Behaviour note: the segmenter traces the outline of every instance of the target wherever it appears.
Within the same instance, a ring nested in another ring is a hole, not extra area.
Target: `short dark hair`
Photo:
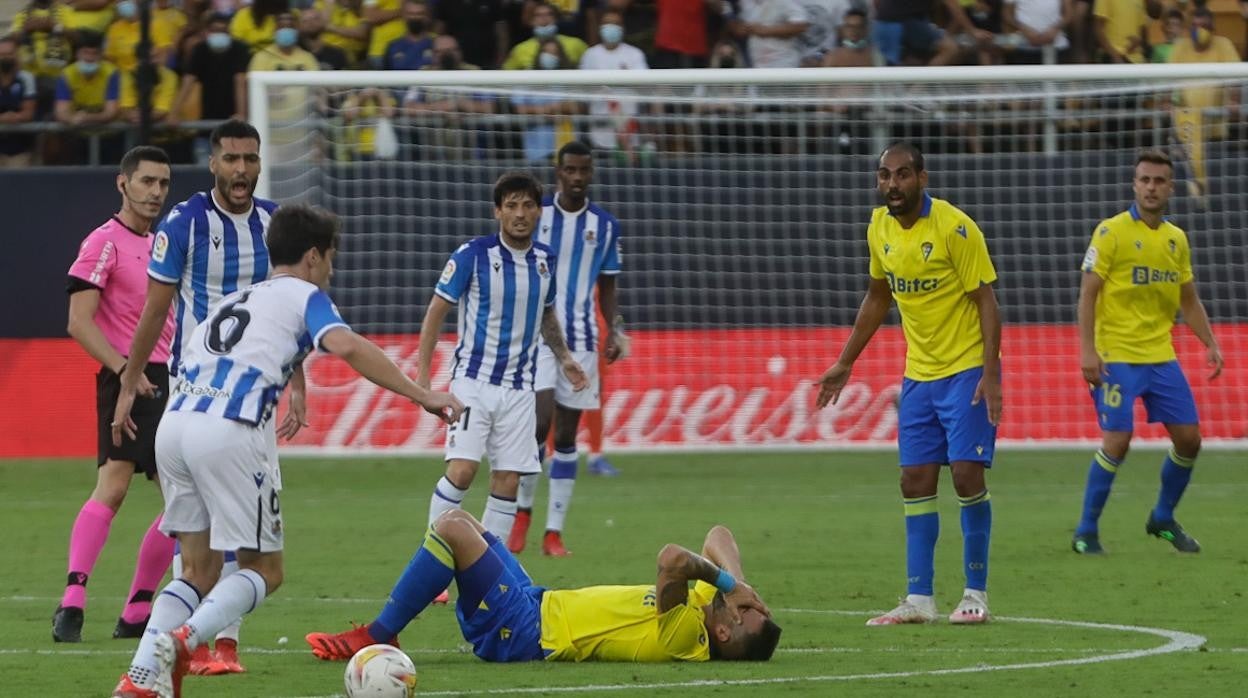
[[[290,265],[299,262],[307,251],[314,248],[324,254],[330,249],[338,246],[340,223],[336,216],[323,208],[301,204],[281,206],[271,217],[266,239],[270,260],[273,265]]]
[[[132,176],[142,162],[152,162],[160,164],[169,165],[170,161],[168,154],[160,147],[143,145],[133,148],[124,155],[120,162],[120,173],[128,179]]]
[[[213,12],[208,15],[204,24],[207,25],[220,22],[228,25],[232,19],[231,15],[221,12]]]
[[[1193,12],[1193,18],[1201,17],[1210,19],[1211,21],[1214,17],[1214,13],[1205,3],[1198,3]]]
[[[590,147],[583,142],[578,140],[572,140],[565,144],[558,150],[556,160],[556,165],[562,165],[566,156],[570,155],[575,156],[588,156],[592,158],[593,153]]]
[[[868,18],[867,12],[858,7],[852,7],[846,11],[843,17],[846,18],[852,16],[861,17],[865,22]]]
[[[501,207],[503,202],[509,195],[517,193],[526,194],[532,197],[534,201],[540,205],[542,198],[542,185],[534,176],[526,172],[516,171],[510,171],[503,174],[496,182],[493,189],[493,198],[495,207]]]
[[[98,32],[89,30],[83,30],[78,33],[77,48],[87,48],[102,49],[104,38],[102,34]]]
[[[782,630],[771,618],[766,618],[759,632],[755,634],[748,636],[745,642],[744,654],[741,659],[745,661],[769,661],[778,645]]]
[[[1174,166],[1173,162],[1169,155],[1162,151],[1157,149],[1148,149],[1140,151],[1135,162],[1135,167],[1144,162],[1155,164],[1164,165],[1170,168],[1173,173]]]
[[[917,146],[907,141],[896,141],[889,145],[880,155],[880,160],[886,154],[890,152],[901,152],[910,156],[913,165],[916,171],[920,172],[925,171],[925,165],[924,156]]]
[[[1185,19],[1183,12],[1177,8],[1173,7],[1166,12],[1165,20],[1176,19],[1183,20]]]
[[[239,119],[229,119],[212,130],[210,137],[211,146],[215,150],[220,148],[222,140],[226,138],[253,139],[260,143],[261,139],[259,132],[254,126],[247,122]]]

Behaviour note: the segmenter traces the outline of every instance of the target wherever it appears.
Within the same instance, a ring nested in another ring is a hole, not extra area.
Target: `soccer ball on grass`
[[[349,660],[344,675],[345,690],[348,698],[411,698],[416,694],[417,674],[413,661],[399,649],[387,644],[375,644],[362,649]]]

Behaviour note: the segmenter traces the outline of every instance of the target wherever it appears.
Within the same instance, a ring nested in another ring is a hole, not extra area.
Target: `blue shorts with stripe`
[[[982,462],[990,468],[995,449],[996,427],[989,422],[986,402],[971,404],[975,390],[983,374],[983,367],[975,367],[945,378],[929,381],[918,381],[907,378],[903,379],[898,415],[898,434],[900,465],[904,467],[931,464],[946,464],[956,461]]]
[[[1199,419],[1191,388],[1177,360],[1163,363],[1149,364],[1105,363],[1106,374],[1101,385],[1090,390],[1097,412],[1098,424],[1103,431],[1132,432],[1134,427],[1134,405],[1137,399],[1143,399],[1148,422],[1180,425],[1197,424]]]
[[[455,573],[459,597],[456,604],[456,613],[463,636],[474,647],[474,653],[486,662],[516,662],[542,660],[546,654],[541,646],[541,603],[545,588],[533,585],[532,580],[517,559],[500,544],[494,544],[468,569]]]

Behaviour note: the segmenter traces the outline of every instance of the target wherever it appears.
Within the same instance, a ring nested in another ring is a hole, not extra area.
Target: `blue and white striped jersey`
[[[454,354],[452,377],[465,377],[518,390],[532,390],[543,309],[555,303],[555,256],[547,246],[536,242],[525,252],[514,251],[502,243],[499,234],[470,240],[452,254],[435,289],[436,294],[449,302],[458,304],[458,341]]]
[[[225,296],[268,277],[270,265],[265,239],[270,219],[277,206],[276,202],[255,198],[252,210],[246,214],[230,214],[215,204],[210,191],[196,193],[173,208],[159,226],[153,244],[148,274],[153,279],[178,286],[175,310],[176,327],[170,362],[171,375],[177,375],[193,329],[207,317],[210,310]]]
[[[619,223],[612,215],[589,201],[580,212],[566,212],[556,203],[554,195],[543,199],[543,208],[536,239],[550,247],[560,261],[556,283],[558,293],[556,307],[569,349],[576,351],[597,351],[599,330],[595,318],[594,289],[600,275],[620,274]]]
[[[297,278],[283,275],[251,286],[226,296],[189,335],[183,359],[183,372],[170,397],[168,410],[202,412],[253,425],[260,425],[269,420],[284,388],[295,368],[332,327],[349,328],[326,293],[313,284]]]

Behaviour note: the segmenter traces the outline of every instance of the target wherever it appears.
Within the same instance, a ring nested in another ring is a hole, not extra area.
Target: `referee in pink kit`
[[[163,328],[157,347],[145,369],[145,380],[131,415],[139,426],[137,439],[124,439],[119,447],[112,444],[111,423],[120,386],[119,377],[146,298],[147,272],[153,238],[151,228],[160,215],[169,191],[171,174],[167,153],[158,147],[143,146],[132,149],[122,158],[115,184],[123,200],[120,211],[86,237],[68,274],[69,311],[68,332],[101,366],[96,382],[98,465],[96,486],[74,521],[69,541],[68,577],[64,593],[53,618],[53,641],[80,642],[86,602],[86,585],[107,538],[113,518],[124,501],[133,473],[144,473],[150,481],[156,478],[154,439],[168,394],[168,361],[174,328],[172,315]],[[113,633],[113,638],[140,638],[145,628],[153,596],[172,560],[175,541],[159,532],[159,514],[143,538],[127,602]]]

